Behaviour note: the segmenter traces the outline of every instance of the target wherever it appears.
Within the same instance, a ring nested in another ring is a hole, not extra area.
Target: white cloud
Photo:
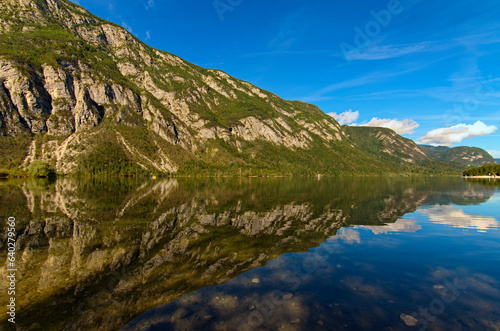
[[[151,39],[150,31],[146,31],[146,36],[145,40],[147,41]]]
[[[381,119],[374,117],[371,121],[367,123],[362,125],[363,126],[380,127],[384,127],[389,128],[393,130],[399,134],[412,134],[417,127],[419,127],[418,123],[410,119],[399,120],[397,119]]]
[[[430,131],[423,137],[419,138],[419,142],[424,144],[441,145],[449,146],[453,143],[460,143],[463,139],[470,138],[477,136],[481,136],[490,134],[494,132],[498,129],[496,126],[486,126],[482,121],[478,121],[471,125],[467,125],[462,123],[449,127],[445,128],[441,128]]]
[[[487,152],[495,158],[500,158],[500,150],[487,150]]]
[[[428,216],[430,222],[447,225],[459,228],[468,229],[486,230],[500,227],[500,224],[496,218],[492,217],[473,215],[466,214],[463,210],[453,206],[447,205],[443,205],[441,206],[434,206],[423,211],[424,214]]]
[[[356,121],[359,117],[359,111],[357,111],[353,112],[350,108],[349,110],[340,114],[334,113],[336,112],[330,113],[327,114],[333,117],[338,121],[340,125],[350,124]]]
[[[155,0],[148,0],[148,1],[145,8],[147,9],[145,10],[147,10],[155,6]]]

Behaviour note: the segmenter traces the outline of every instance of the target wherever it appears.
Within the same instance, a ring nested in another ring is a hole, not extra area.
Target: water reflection
[[[486,230],[500,227],[500,222],[495,217],[491,217],[467,214],[461,209],[455,206],[449,205],[441,205],[439,206],[433,206],[423,211],[424,214],[428,216],[429,220],[434,223],[442,224],[464,229],[469,229]]]
[[[400,232],[407,233],[413,233],[418,231],[422,229],[422,226],[418,224],[415,220],[405,219],[400,219],[393,223],[385,224],[378,226],[354,226],[351,228],[342,228],[338,231],[337,236],[333,239],[339,239],[345,242],[350,243],[361,243],[360,235],[359,231],[365,229],[376,235],[388,234],[392,234]]]
[[[314,297],[306,297],[292,293],[296,287],[306,290],[322,280],[316,273],[290,274],[286,266],[295,265],[290,260],[277,258],[287,253],[307,251],[316,247],[327,250],[317,268],[324,268],[326,277],[349,266],[345,262],[329,261],[332,257],[327,239],[334,237],[361,243],[359,231],[365,228],[375,235],[418,232],[421,226],[413,220],[401,219],[404,214],[415,211],[419,206],[438,203],[475,204],[486,202],[497,190],[497,186],[488,186],[452,179],[432,178],[410,179],[365,178],[333,180],[231,180],[221,181],[178,179],[147,182],[133,180],[101,181],[58,180],[54,183],[35,181],[9,181],[0,183],[1,217],[15,216],[18,221],[19,327],[48,330],[117,330],[148,309],[170,303],[168,323],[174,321],[177,328],[193,328],[210,326],[214,329],[231,329],[252,311],[259,311],[258,303],[272,302],[282,308],[271,317],[290,328],[303,328],[310,317],[318,327],[329,322],[327,318],[336,302],[320,302],[315,309]],[[358,292],[370,294],[374,299],[363,304],[375,304],[383,292],[379,286],[368,283],[362,278],[344,278],[345,291],[356,288]],[[168,326],[164,312],[153,311],[146,324]],[[205,295],[208,286],[223,284],[231,280],[230,287]],[[271,286],[281,292],[270,291],[264,284],[266,278],[279,279],[281,283]],[[270,274],[260,275],[257,268],[270,262]],[[5,260],[5,227],[2,227],[2,257]],[[3,301],[6,291],[2,290],[0,296]],[[6,316],[3,306],[0,315]],[[3,265],[2,276],[7,271]]]
[[[418,224],[415,220],[405,219],[401,219],[396,222],[397,223],[387,224],[384,226],[375,227],[371,226],[366,228],[376,235],[380,234],[384,234],[401,232],[412,233],[421,230],[422,226]]]

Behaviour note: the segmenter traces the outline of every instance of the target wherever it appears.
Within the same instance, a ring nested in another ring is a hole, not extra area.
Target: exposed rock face
[[[23,31],[27,32],[43,28],[49,22],[56,22],[75,37],[90,45],[104,49],[108,58],[116,63],[107,69],[126,78],[127,84],[95,69],[95,65],[82,58],[75,61],[57,60],[57,66],[53,63],[43,63],[40,72],[8,57],[1,58],[0,66],[1,96],[0,121],[3,135],[14,136],[21,130],[65,138],[54,142],[42,142],[51,145],[41,149],[46,150],[45,158],[56,150],[57,166],[60,171],[71,172],[79,162],[72,162],[77,156],[68,153],[87,141],[89,131],[102,129],[102,121],[109,120],[114,125],[143,126],[154,132],[158,138],[187,152],[207,149],[212,141],[220,139],[240,149],[244,141],[267,141],[277,146],[308,149],[312,140],[311,132],[327,140],[342,140],[343,133],[335,120],[317,111],[322,118],[321,122],[301,120],[299,126],[292,129],[291,122],[299,123],[292,118],[302,110],[289,103],[248,83],[237,80],[217,70],[202,71],[176,56],[148,48],[122,28],[97,19],[80,7],[62,0],[41,1],[37,2],[10,0],[3,3],[1,8],[3,12],[12,11],[15,18],[24,22]],[[148,155],[149,161],[145,163],[133,142],[127,141],[127,137],[119,136],[124,148],[141,166],[175,172],[179,163],[159,148],[155,155]],[[260,103],[275,115],[263,117],[259,111],[237,114],[240,109],[233,107],[231,112],[225,111],[230,103],[243,98],[250,98],[243,107],[250,109]],[[3,32],[11,32],[19,30],[14,20],[2,22]],[[219,117],[221,123],[228,122],[225,118],[229,116],[233,122],[219,125],[207,118]],[[153,145],[165,144],[154,140]],[[28,159],[34,159],[35,155],[29,155]]]
[[[386,160],[391,159],[401,164],[407,163],[410,164],[414,164],[420,161],[428,159],[428,158],[424,151],[413,141],[399,135],[391,129],[378,127],[352,126],[344,126],[343,128],[350,138],[358,148],[362,149],[369,153],[379,155],[377,156]]]
[[[307,132],[302,131],[297,133],[287,130],[285,126],[280,127],[279,122],[285,122],[281,116],[276,120],[272,120],[270,119],[262,121],[254,117],[250,116],[239,121],[243,124],[230,129],[230,133],[235,136],[243,138],[244,140],[251,141],[262,139],[278,145],[283,145],[290,148],[296,147],[307,148],[308,144],[312,139]]]
[[[420,145],[420,146],[425,152],[429,156],[440,160],[457,163],[468,167],[479,166],[486,164],[495,164],[496,160],[486,151],[480,148],[474,147],[467,147],[463,146],[451,148],[450,147],[442,146]]]
[[[1,23],[0,33],[17,40],[15,56],[8,52],[0,52],[0,136],[15,137],[23,132],[44,137],[33,142],[23,163],[26,167],[33,159],[41,159],[54,164],[58,171],[68,173],[76,171],[87,157],[104,141],[117,146],[139,168],[157,171],[175,172],[188,162],[218,167],[234,164],[251,167],[283,167],[288,163],[302,163],[303,159],[319,159],[306,166],[312,171],[320,172],[335,167],[341,170],[355,165],[360,153],[337,122],[315,106],[301,102],[291,102],[216,70],[201,69],[173,55],[150,48],[122,28],[93,16],[81,7],[65,0],[7,0],[0,4]],[[373,137],[387,142],[386,152],[390,154],[399,149],[415,149],[404,162],[412,163],[426,156],[415,146],[392,144],[392,137]],[[283,148],[298,154],[284,161],[281,155]],[[45,56],[29,56],[34,50]],[[274,148],[272,157],[267,149],[269,145]],[[5,49],[12,49],[12,45],[6,42]]]
[[[20,122],[12,123],[14,127],[24,126],[32,132],[37,133],[46,132],[46,126],[45,122],[51,113],[52,109],[50,96],[42,86],[42,82],[39,76],[35,73],[29,76],[24,74],[10,61],[0,60],[0,81],[2,81],[2,97],[5,101],[3,103],[6,107],[0,110],[4,114],[4,117],[16,118]],[[7,130],[14,134],[17,131]]]
[[[406,139],[400,139],[401,137],[391,130],[384,130],[376,134],[375,138],[382,142],[385,147],[386,147],[383,151],[393,156],[396,152],[408,154],[409,158],[403,160],[413,163],[416,160],[426,159],[426,155],[413,141]]]
[[[25,128],[25,124],[23,123],[22,119],[19,115],[15,106],[12,102],[10,95],[10,92],[6,88],[3,81],[0,84],[0,134],[7,136],[14,136],[18,134]]]

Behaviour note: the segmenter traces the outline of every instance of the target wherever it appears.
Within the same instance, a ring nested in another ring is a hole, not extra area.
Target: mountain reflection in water
[[[201,328],[226,330],[262,328],[309,329],[313,328],[348,329],[355,326],[376,329],[380,326],[390,326],[394,329],[407,327],[399,314],[388,316],[397,299],[386,299],[390,279],[379,279],[383,257],[377,257],[379,264],[368,265],[349,253],[352,248],[373,250],[373,241],[383,235],[426,232],[419,221],[402,217],[422,206],[420,213],[427,216],[431,224],[449,224],[455,227],[483,230],[498,229],[498,219],[490,215],[470,217],[461,207],[486,203],[498,192],[498,186],[452,178],[352,178],[315,180],[305,179],[257,179],[193,180],[179,178],[159,181],[120,180],[94,181],[64,179],[55,181],[0,181],[1,217],[16,216],[18,239],[18,305],[17,326],[22,329],[66,330],[128,330],[197,329]],[[412,275],[405,287],[397,289],[418,301],[416,275]],[[463,269],[456,267],[432,270],[437,275],[459,274],[468,279]],[[498,293],[497,280],[490,277],[480,283],[490,287],[490,293]],[[6,225],[2,229],[2,258],[6,259]],[[324,293],[331,298],[343,295],[347,301],[325,301]],[[4,304],[0,310],[2,325],[6,325],[6,308]],[[499,295],[495,301],[487,303],[492,309],[498,307]],[[389,249],[395,245],[390,237],[384,244]],[[368,283],[365,276],[371,273],[376,282]],[[1,290],[0,300],[7,300],[6,291]],[[346,270],[353,272],[337,279],[338,275]],[[413,312],[410,304],[400,311]],[[334,281],[331,288],[317,288]],[[370,232],[367,243],[362,237]],[[347,306],[355,301],[354,308]]]

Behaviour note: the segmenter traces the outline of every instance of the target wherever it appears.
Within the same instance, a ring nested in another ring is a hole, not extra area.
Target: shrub
[[[39,160],[35,160],[28,166],[27,170],[29,174],[33,177],[40,178],[44,178],[51,177],[55,176],[55,169],[48,164],[44,162]]]

